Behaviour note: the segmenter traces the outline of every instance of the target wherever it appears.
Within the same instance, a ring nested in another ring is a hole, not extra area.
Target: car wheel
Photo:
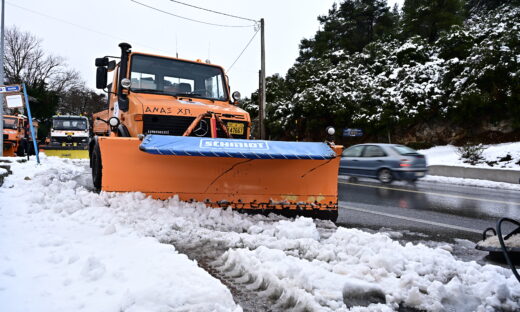
[[[102,168],[101,155],[99,146],[98,142],[96,142],[91,155],[91,161],[90,159],[92,170],[92,176],[93,184],[95,188],[97,191],[101,190],[102,182]]]
[[[391,183],[393,180],[393,176],[391,170],[384,168],[380,170],[379,169],[377,177],[380,182],[387,184],[387,183]]]

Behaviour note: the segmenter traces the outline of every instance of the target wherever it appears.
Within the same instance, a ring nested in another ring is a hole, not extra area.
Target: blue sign
[[[6,86],[6,91],[9,92],[19,92],[20,90],[20,86]]]
[[[344,130],[343,128],[343,136],[346,137],[358,137],[363,136],[363,132],[362,129],[345,128]]]
[[[0,93],[11,92],[20,92],[21,90],[20,86],[18,85],[15,85],[11,86],[0,86]]]

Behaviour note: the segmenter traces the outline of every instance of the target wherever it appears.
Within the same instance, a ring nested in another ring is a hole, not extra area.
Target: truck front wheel
[[[26,139],[21,139],[23,140],[20,140],[16,153],[17,156],[22,157],[26,155],[27,149],[27,143]]]
[[[92,171],[92,176],[93,184],[95,188],[97,191],[101,190],[102,182],[102,165],[101,154],[98,141],[96,142],[91,154],[91,158],[90,160]]]

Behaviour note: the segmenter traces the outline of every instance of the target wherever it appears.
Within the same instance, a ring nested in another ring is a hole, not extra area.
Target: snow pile
[[[230,276],[249,283],[248,287],[259,290],[272,297],[284,297],[285,301],[294,302],[297,308],[305,307],[325,311],[346,311],[344,299],[359,297],[359,293],[370,296],[362,298],[365,305],[376,300],[366,311],[390,311],[397,308],[400,304],[428,311],[487,311],[485,309],[514,311],[520,308],[520,284],[505,270],[491,265],[481,266],[474,262],[464,262],[456,260],[450,253],[442,248],[433,249],[425,246],[408,244],[403,246],[384,235],[367,233],[353,229],[338,228],[332,236],[320,242],[316,241],[298,245],[300,257],[294,256],[292,245],[282,242],[270,248],[260,246],[253,250],[246,248],[229,250],[220,260],[220,269],[228,272]],[[378,293],[383,293],[383,301]]]
[[[480,163],[473,166],[462,161],[457,153],[457,147],[453,146],[453,145],[439,146],[424,150],[419,150],[419,152],[427,156],[426,157],[428,165],[439,165],[488,168],[498,169],[502,168],[509,169],[520,170],[520,142],[514,142],[510,143],[506,143],[493,145],[484,145],[485,150],[483,151],[482,156],[485,159]],[[510,154],[510,158],[506,156]],[[488,164],[488,162],[492,164],[492,166]]]
[[[478,245],[482,246],[483,247],[488,247],[501,248],[500,242],[499,241],[498,236],[491,236],[484,240],[479,242]],[[520,248],[520,234],[514,234],[506,240],[504,240],[504,243],[506,247],[516,248]]]
[[[125,217],[115,215],[105,199],[106,194],[100,195],[89,192],[76,182],[84,176],[87,163],[83,162],[47,158],[42,161],[43,166],[13,164],[14,174],[8,178],[0,194],[0,311],[170,311],[177,309],[184,311],[239,311],[228,289],[184,255],[177,253],[173,246],[159,243],[155,238],[147,237],[120,222]],[[125,206],[127,197],[118,201],[120,205]],[[139,201],[134,199],[128,204],[139,205]]]
[[[475,179],[463,178],[449,177],[439,176],[427,175],[420,180],[422,181],[433,182],[445,184],[454,184],[470,186],[478,187],[493,188],[505,190],[515,190],[520,191],[520,184],[515,184],[502,182],[498,182],[486,180]]]
[[[212,266],[230,281],[269,299],[281,310],[347,311],[350,306],[363,305],[367,307],[354,307],[350,311],[393,311],[402,305],[430,311],[514,311],[520,309],[520,285],[507,269],[457,260],[445,249],[409,244],[403,246],[386,235],[368,233],[354,229],[336,228],[332,223],[301,218],[290,220],[277,216],[244,215],[228,210],[207,208],[201,203],[189,204],[174,198],[164,201],[153,200],[139,193],[94,193],[85,188],[88,178],[87,163],[46,157],[42,166],[35,167],[33,163],[13,165],[13,175],[9,176],[0,191],[0,311],[54,310],[117,311],[165,311],[176,310],[219,311],[240,310],[226,288],[176,250],[201,250],[214,255]],[[174,245],[160,244],[157,240]]]

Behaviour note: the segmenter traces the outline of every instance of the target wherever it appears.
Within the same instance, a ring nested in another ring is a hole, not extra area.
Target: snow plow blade
[[[102,173],[101,190],[112,192],[141,192],[158,199],[165,199],[177,194],[181,200],[202,202],[211,207],[231,207],[238,210],[247,211],[276,212],[291,216],[296,215],[304,215],[318,218],[335,220],[337,216],[337,183],[341,146],[330,147],[327,143],[307,143],[228,139],[149,135],[142,141],[136,138],[98,137],[101,157]]]
[[[51,149],[44,148],[40,148],[40,152],[42,152],[47,156],[56,156],[61,158],[82,159],[88,159],[89,157],[89,151],[83,148],[81,149],[61,149],[49,148]]]

